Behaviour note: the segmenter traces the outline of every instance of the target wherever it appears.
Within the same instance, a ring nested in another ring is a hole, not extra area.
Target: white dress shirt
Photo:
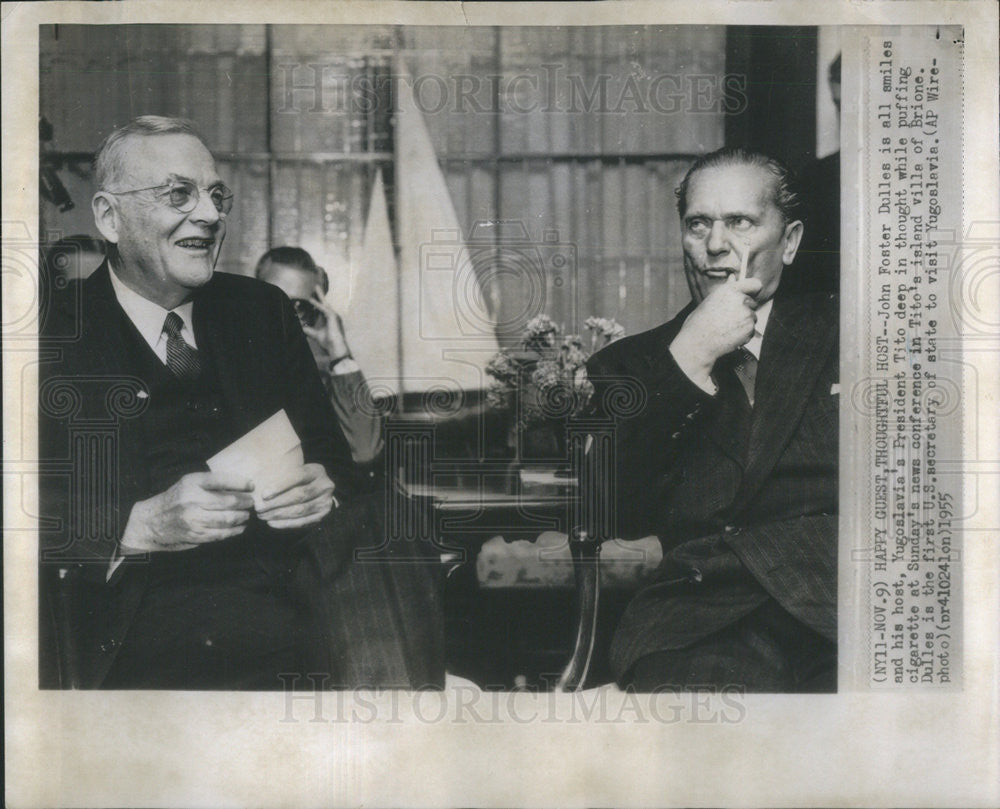
[[[174,312],[182,319],[183,325],[180,335],[190,347],[198,349],[192,327],[193,303],[189,301],[171,310],[168,310],[145,298],[127,286],[118,277],[109,265],[111,282],[117,299],[123,310],[162,363],[167,364],[167,338],[163,330],[164,322],[170,311]]]
[[[756,322],[753,336],[744,346],[759,362],[764,331],[766,327],[773,305],[773,298],[769,299],[756,310]]]

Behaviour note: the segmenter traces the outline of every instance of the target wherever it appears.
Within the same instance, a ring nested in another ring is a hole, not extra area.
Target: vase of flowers
[[[486,372],[491,378],[486,394],[488,406],[511,412],[511,442],[516,465],[533,459],[566,463],[565,426],[567,420],[579,414],[586,406],[594,389],[587,375],[585,363],[592,353],[625,335],[623,327],[612,319],[592,317],[584,322],[590,339],[574,334],[564,334],[562,328],[546,315],[539,315],[527,323],[521,342],[513,348],[501,350],[487,363]]]

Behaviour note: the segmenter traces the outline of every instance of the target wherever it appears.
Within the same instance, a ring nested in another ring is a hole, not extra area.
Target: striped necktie
[[[166,317],[162,331],[167,335],[167,367],[176,376],[181,379],[188,380],[194,379],[200,374],[201,366],[198,351],[190,346],[181,336],[181,331],[184,325],[183,319],[174,312],[170,312]]]

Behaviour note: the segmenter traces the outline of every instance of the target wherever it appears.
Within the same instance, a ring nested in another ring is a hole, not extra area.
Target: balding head
[[[801,217],[801,201],[791,170],[777,159],[765,153],[740,147],[727,147],[704,155],[695,161],[688,170],[676,191],[678,213],[682,219],[686,214],[688,198],[688,190],[695,174],[708,169],[735,166],[752,166],[762,169],[771,176],[772,201],[779,211],[785,223],[793,222]]]
[[[125,154],[131,142],[136,138],[173,134],[186,134],[198,139],[208,150],[208,146],[192,122],[181,118],[152,115],[144,115],[115,130],[106,137],[98,149],[94,162],[96,183],[100,190],[118,191],[127,180],[125,176]]]

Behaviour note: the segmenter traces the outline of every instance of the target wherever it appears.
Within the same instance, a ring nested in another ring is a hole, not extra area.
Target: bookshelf
[[[143,112],[179,115],[195,120],[216,152],[222,175],[237,194],[219,269],[248,274],[264,250],[283,243],[304,246],[333,274],[348,266],[360,249],[369,194],[376,169],[382,169],[393,218],[393,82],[411,81],[463,228],[470,230],[477,221],[520,221],[528,239],[540,244],[552,237],[575,248],[574,288],[546,300],[547,312],[572,330],[591,314],[618,318],[631,333],[659,323],[686,301],[672,191],[693,157],[723,144],[726,117],[710,84],[726,73],[726,36],[719,27],[497,28],[398,28],[386,26],[185,25],[59,26],[40,28],[40,103],[56,134],[45,152],[77,205],[66,213],[42,204],[42,233],[52,236],[92,232],[90,155],[110,129]],[[489,293],[501,319],[521,305],[523,282],[506,276]],[[687,109],[714,99],[714,109]]]

